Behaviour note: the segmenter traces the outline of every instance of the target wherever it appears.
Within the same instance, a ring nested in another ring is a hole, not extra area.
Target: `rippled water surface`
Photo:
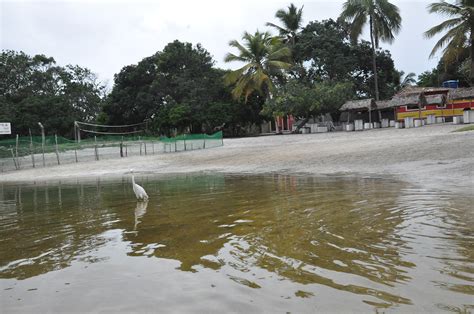
[[[400,182],[383,179],[363,178],[358,179],[266,176],[193,175],[172,177],[136,177],[151,197],[147,203],[135,201],[129,177],[118,181],[60,182],[0,186],[0,306],[7,312],[123,311],[200,312],[288,312],[442,312],[447,311],[467,313],[474,311],[474,197],[417,189]]]

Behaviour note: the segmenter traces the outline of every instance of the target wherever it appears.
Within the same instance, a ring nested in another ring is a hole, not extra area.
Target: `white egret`
[[[145,200],[145,202],[149,198],[144,188],[139,185],[135,183],[133,171],[133,169],[130,169],[130,173],[132,174],[132,184],[133,190],[137,199],[140,200]]]

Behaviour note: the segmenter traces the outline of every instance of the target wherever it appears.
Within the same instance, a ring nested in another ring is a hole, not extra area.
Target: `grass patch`
[[[452,131],[455,132],[459,132],[470,131],[474,131],[474,125],[470,125],[470,126],[463,127],[459,129]]]

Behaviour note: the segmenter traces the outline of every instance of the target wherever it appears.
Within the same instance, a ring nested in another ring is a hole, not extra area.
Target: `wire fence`
[[[223,136],[221,131],[211,135],[203,134],[186,134],[171,138],[165,137],[143,136],[103,136],[84,139],[79,143],[59,136],[30,136],[22,137],[18,136],[0,141],[0,172],[40,167],[48,167],[61,164],[96,161],[106,159],[124,158],[134,156],[143,156],[211,148],[223,146]]]

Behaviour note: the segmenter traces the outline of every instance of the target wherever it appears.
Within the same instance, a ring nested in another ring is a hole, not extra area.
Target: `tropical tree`
[[[437,13],[445,15],[450,18],[425,32],[426,38],[431,38],[440,33],[446,32],[435,45],[430,55],[432,58],[436,52],[444,47],[443,54],[443,58],[446,64],[450,63],[458,58],[465,50],[469,50],[470,60],[470,84],[474,83],[474,0],[457,0],[453,3],[449,3],[445,1],[430,4],[428,7],[429,13]]]
[[[390,43],[394,41],[394,35],[400,31],[401,27],[401,19],[398,7],[392,4],[387,0],[347,0],[343,5],[343,11],[340,17],[343,20],[351,24],[350,36],[355,43],[362,33],[364,25],[368,22],[372,49],[372,62],[374,74],[375,96],[378,101],[379,93],[376,58],[376,49],[379,48],[379,42],[382,41]]]
[[[294,4],[290,4],[287,10],[279,9],[274,16],[282,22],[283,26],[280,26],[273,23],[267,22],[266,25],[274,28],[278,30],[280,36],[284,38],[284,42],[294,46],[298,32],[302,24],[302,17],[303,5],[299,10]]]
[[[243,44],[238,43],[235,39],[228,44],[232,47],[237,48],[239,54],[228,53],[225,58],[225,62],[230,62],[237,61],[246,63],[242,68],[227,73],[224,77],[225,84],[234,86],[232,93],[233,97],[238,100],[244,95],[246,103],[252,93],[257,93],[265,99],[269,97],[274,89],[274,83],[271,79],[278,78],[283,79],[283,71],[290,68],[291,50],[282,43],[281,39],[274,37],[268,32],[261,32],[257,31],[254,35],[245,32],[242,38]]]
[[[417,81],[416,80],[416,74],[412,72],[405,74],[404,70],[399,72],[400,78],[400,83],[399,87],[400,89],[405,87],[415,85]]]

